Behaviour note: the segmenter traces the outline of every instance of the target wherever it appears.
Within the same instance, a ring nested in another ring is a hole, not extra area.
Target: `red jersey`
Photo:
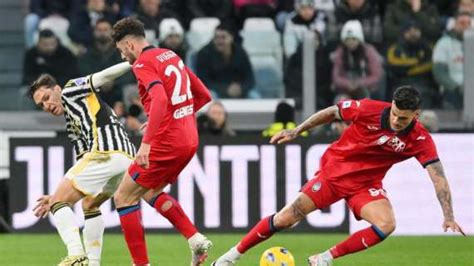
[[[144,49],[133,65],[132,68],[138,82],[138,89],[144,109],[148,117],[148,125],[142,141],[151,145],[152,149],[157,147],[164,148],[171,150],[175,147],[193,146],[197,146],[198,142],[198,136],[196,124],[195,112],[212,99],[207,88],[194,74],[190,69],[185,66],[181,58],[174,52],[166,49],[156,48],[149,46]]]
[[[439,161],[435,145],[428,131],[415,119],[405,130],[398,132],[391,131],[389,119],[391,103],[364,99],[342,101],[338,105],[340,115],[343,120],[352,122],[340,138],[329,147],[322,157],[320,165],[320,173],[327,179],[333,181],[335,185],[353,191],[381,182],[388,170],[395,164],[410,158],[415,157],[425,168],[428,164]]]

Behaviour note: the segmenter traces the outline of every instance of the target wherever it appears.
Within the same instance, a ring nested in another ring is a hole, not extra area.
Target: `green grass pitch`
[[[335,262],[334,266],[358,266],[401,265],[432,266],[436,265],[463,266],[474,266],[474,237],[448,236],[426,236],[424,237],[390,237],[383,243],[364,252],[347,256]],[[66,251],[58,235],[54,234],[0,234],[0,265],[4,266],[17,265],[56,265],[64,255]],[[297,266],[306,265],[305,260],[308,256],[321,251],[344,239],[347,235],[337,234],[299,234],[283,233],[278,235],[249,251],[238,265],[247,266],[258,266],[260,254],[266,249],[273,246],[283,246],[288,248],[295,257]],[[148,251],[152,265],[173,266],[189,265],[189,252],[186,241],[179,234],[163,234],[147,233]],[[107,266],[131,265],[128,252],[121,234],[106,233],[104,241],[104,247],[102,259],[102,265]],[[238,234],[209,234],[215,245],[210,254],[209,265],[211,261],[224,252],[239,240],[242,235]]]

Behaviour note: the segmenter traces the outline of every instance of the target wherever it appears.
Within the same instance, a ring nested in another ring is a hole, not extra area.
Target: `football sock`
[[[76,223],[75,216],[69,204],[65,202],[55,202],[51,207],[51,214],[52,212],[54,222],[62,240],[67,247],[68,253],[69,256],[80,255],[84,255],[84,251],[80,237],[79,228]]]
[[[144,229],[142,223],[141,213],[139,204],[136,205],[128,206],[127,207],[117,208],[119,214],[121,225],[129,251],[132,257],[134,265],[145,265],[149,263],[147,252]]]
[[[174,226],[186,239],[188,239],[198,232],[198,231],[185,213],[180,205],[173,197],[166,193],[162,192],[151,200],[149,203],[152,206]]]
[[[101,253],[102,249],[104,228],[104,222],[100,210],[93,210],[91,211],[84,211],[84,217],[85,219],[83,233],[84,244],[88,259],[89,259],[89,266],[100,266]]]
[[[240,242],[237,247],[237,251],[243,255],[247,250],[260,243],[268,239],[275,233],[279,231],[273,224],[273,219],[274,215],[264,218],[254,226],[251,230]]]
[[[236,247],[233,247],[223,255],[216,260],[217,265],[219,265],[219,263],[225,263],[230,261],[230,262],[234,263],[238,260],[239,260],[242,255],[237,249]]]
[[[334,259],[342,256],[360,251],[370,247],[384,240],[386,236],[381,230],[374,225],[365,229],[359,231],[353,234],[348,238],[344,241],[331,248],[330,251]]]

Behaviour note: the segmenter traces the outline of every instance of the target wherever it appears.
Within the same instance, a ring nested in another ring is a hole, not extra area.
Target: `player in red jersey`
[[[143,195],[146,199],[153,192],[156,196],[149,200],[149,204],[170,221],[178,231],[187,238],[192,252],[192,260],[191,265],[201,265],[207,257],[207,253],[213,244],[206,237],[200,234],[186,215],[177,201],[169,195],[162,191],[164,187],[175,182],[179,174],[195,154],[198,146],[198,136],[195,117],[194,113],[211,100],[210,93],[206,87],[173,51],[153,47],[146,41],[143,24],[135,18],[125,18],[116,23],[113,28],[113,38],[124,59],[132,65],[132,69],[138,81],[138,89],[148,120],[142,142],[133,164],[129,167],[128,171],[115,194],[114,198],[127,244],[135,265],[149,265],[140,211],[139,200]]]
[[[340,138],[329,147],[322,157],[319,170],[312,179],[305,184],[298,195],[296,200],[275,214],[263,219],[234,247],[212,264],[216,266],[233,265],[248,249],[269,238],[276,232],[290,227],[298,222],[314,210],[325,208],[343,198],[357,218],[367,220],[372,226],[357,232],[325,252],[312,256],[308,260],[309,265],[316,266],[331,265],[333,260],[344,255],[361,251],[382,241],[395,230],[395,219],[392,208],[382,184],[382,180],[392,165],[414,156],[426,169],[433,183],[444,214],[443,231],[450,229],[464,234],[461,228],[454,220],[450,189],[433,141],[426,129],[415,118],[419,114],[420,96],[415,88],[405,85],[395,91],[392,103],[366,99],[360,100],[347,100],[316,113],[294,130],[283,130],[271,139],[271,143],[284,143],[295,139],[300,133],[322,124],[338,119],[352,122]]]

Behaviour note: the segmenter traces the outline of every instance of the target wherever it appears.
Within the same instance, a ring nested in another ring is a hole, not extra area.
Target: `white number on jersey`
[[[170,77],[172,73],[176,75],[176,81],[174,86],[173,93],[171,99],[172,105],[176,105],[184,102],[188,99],[192,99],[192,95],[190,87],[190,81],[189,77],[185,71],[184,73],[185,77],[187,86],[186,87],[186,94],[181,95],[181,88],[184,78],[181,74],[180,70],[183,71],[184,69],[184,64],[182,60],[180,60],[178,64],[179,69],[174,65],[168,65],[165,70],[165,75],[169,77]]]

